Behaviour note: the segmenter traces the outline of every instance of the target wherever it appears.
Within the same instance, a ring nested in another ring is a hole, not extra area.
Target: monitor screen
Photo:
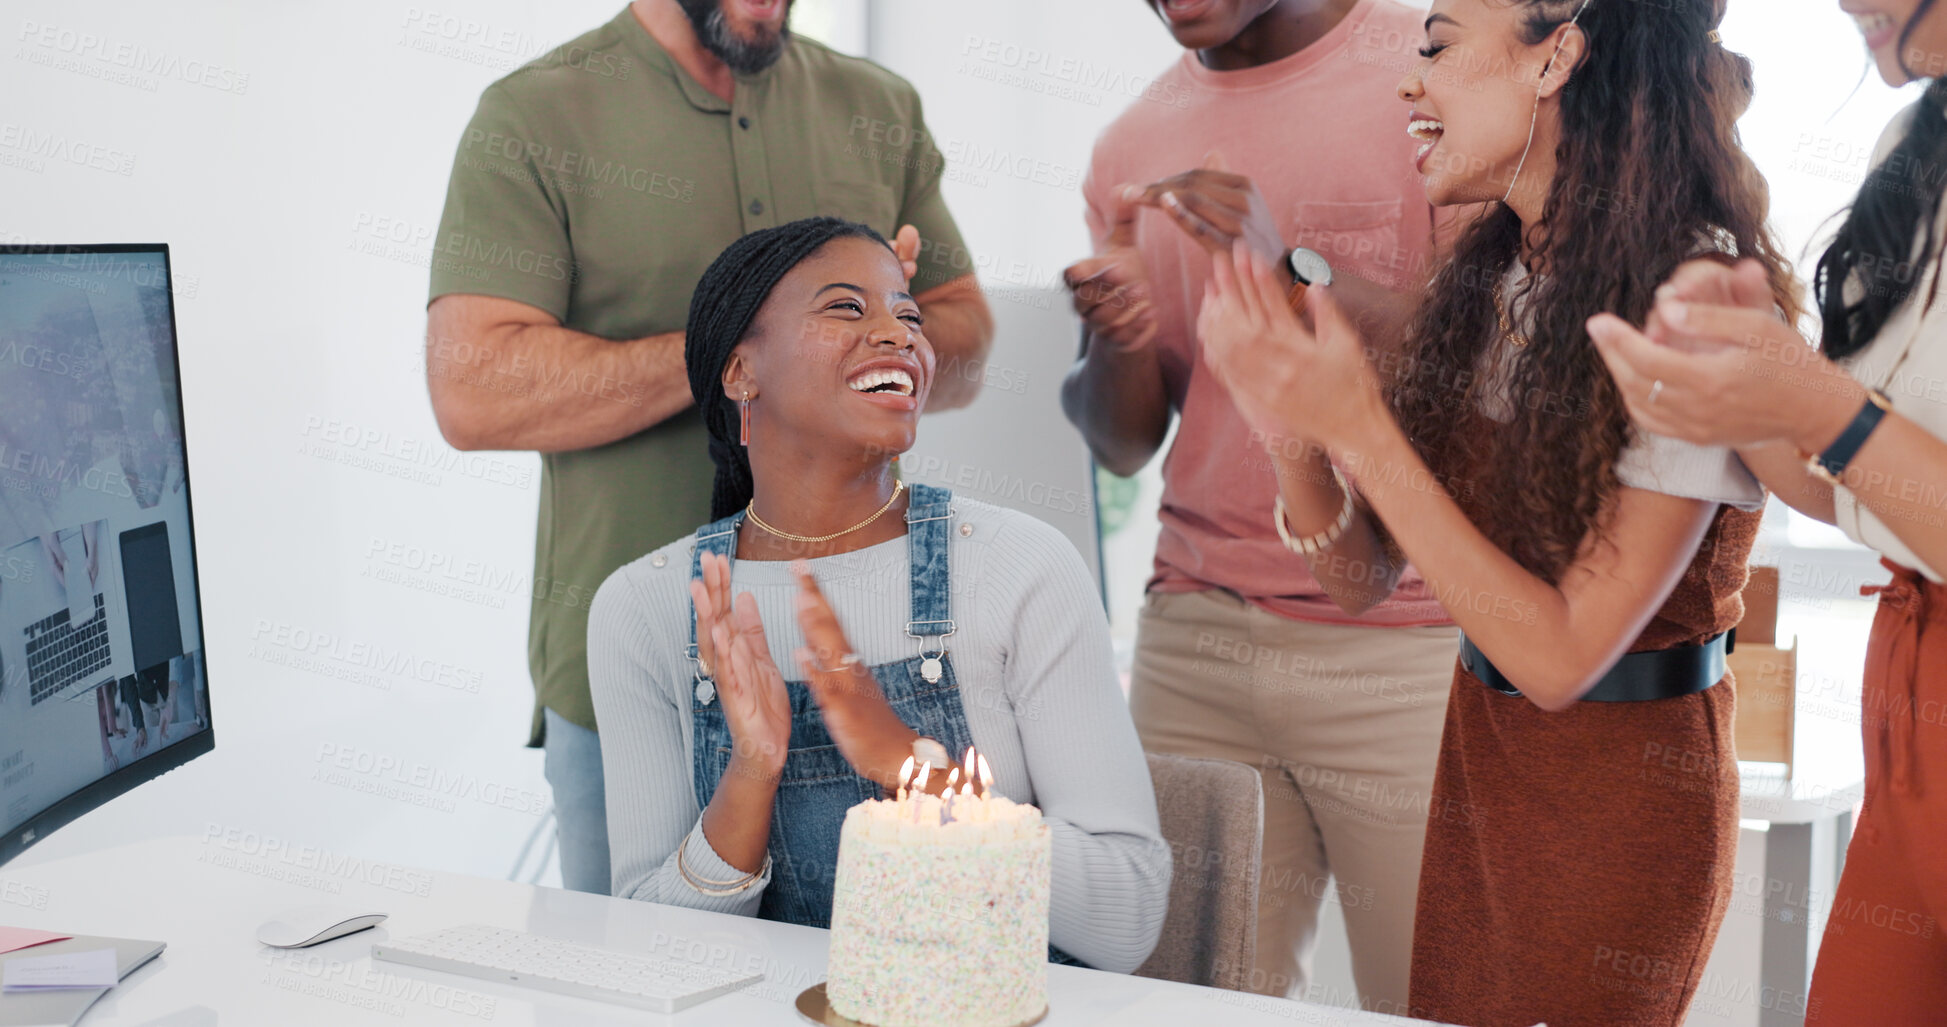
[[[99,804],[213,747],[201,627],[168,253],[164,245],[0,246],[0,863]]]

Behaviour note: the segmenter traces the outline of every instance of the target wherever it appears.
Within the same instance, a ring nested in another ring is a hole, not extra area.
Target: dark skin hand
[[[1061,396],[1064,413],[1081,432],[1097,462],[1116,475],[1133,476],[1159,451],[1170,425],[1171,409],[1157,356],[1151,346],[1157,330],[1145,271],[1136,243],[1135,216],[1142,205],[1160,203],[1161,196],[1132,183],[1118,188],[1111,199],[1110,232],[1100,252],[1068,268],[1064,276],[1085,327],[1080,356],[1064,381]],[[1148,0],[1152,10],[1184,49],[1195,51],[1206,68],[1223,71],[1254,67],[1295,54],[1325,36],[1356,4],[1356,0],[1220,0],[1191,20],[1172,19],[1158,0]],[[1267,236],[1254,232],[1254,241],[1278,240],[1279,235],[1266,210],[1257,227],[1271,226]],[[1212,238],[1205,248],[1226,249],[1228,243]],[[1386,337],[1384,329],[1372,332],[1373,339]]]
[[[1112,197],[1111,229],[1101,252],[1069,267],[1064,274],[1085,327],[1082,355],[1066,377],[1061,394],[1065,414],[1081,431],[1098,463],[1119,476],[1132,476],[1157,453],[1167,433],[1171,410],[1152,343],[1157,330],[1147,275],[1135,237],[1136,211],[1145,206],[1162,211],[1176,226],[1214,258],[1228,255],[1240,240],[1265,259],[1288,285],[1292,279],[1283,255],[1288,252],[1266,200],[1251,178],[1230,171],[1221,153],[1212,152],[1201,166],[1144,186],[1121,186]],[[1397,350],[1416,303],[1410,296],[1336,270],[1332,289],[1344,315],[1377,353]],[[1308,477],[1329,481],[1322,457],[1313,457]],[[1336,500],[1319,489],[1317,509],[1336,510]]]
[[[1114,474],[1133,476],[1159,449],[1168,430],[1170,407],[1158,358],[1152,346],[1157,330],[1144,260],[1136,244],[1135,221],[1142,189],[1129,184],[1118,189],[1112,200],[1110,232],[1100,253],[1072,265],[1063,275],[1073,294],[1074,308],[1084,322],[1083,353],[1064,380],[1061,396],[1065,416],[1080,429],[1096,461]]]
[[[1288,251],[1266,201],[1251,178],[1231,172],[1221,153],[1211,152],[1202,166],[1153,183],[1144,189],[1139,203],[1159,209],[1214,259],[1231,254],[1240,240],[1272,265],[1281,282],[1291,285],[1293,277],[1284,257]],[[1335,269],[1332,289],[1341,309],[1366,338],[1380,348],[1396,349],[1417,303],[1413,297]]]
[[[1251,178],[1231,172],[1220,152],[1207,155],[1204,166],[1174,175],[1146,186],[1138,202],[1161,210],[1210,255],[1228,254],[1240,239],[1271,262],[1280,263],[1287,249],[1266,201]]]
[[[790,701],[783,675],[772,660],[754,597],[746,593],[730,598],[730,562],[720,554],[703,555],[703,579],[691,581],[691,595],[697,611],[699,655],[711,667],[733,741],[732,759],[702,817],[705,839],[725,861],[745,872],[759,872],[767,851],[773,799],[788,749],[791,729]],[[868,667],[845,658],[854,652],[836,615],[804,561],[792,565],[801,587],[796,606],[797,620],[807,644],[796,653],[804,681],[835,744],[856,772],[890,792],[905,784],[899,770],[920,736],[895,713]],[[922,790],[936,792],[945,786],[946,768],[937,768]]]

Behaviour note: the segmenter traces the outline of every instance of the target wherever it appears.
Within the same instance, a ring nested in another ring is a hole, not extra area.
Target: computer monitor
[[[160,244],[135,245],[0,245],[0,864],[100,804],[213,748],[197,577],[168,248]]]

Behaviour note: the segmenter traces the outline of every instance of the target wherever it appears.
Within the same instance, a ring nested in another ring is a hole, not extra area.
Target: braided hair
[[[1869,173],[1850,212],[1815,268],[1814,287],[1823,319],[1822,351],[1831,359],[1845,358],[1866,347],[1910,296],[1925,268],[1936,258],[1936,239],[1931,227],[1941,201],[1941,169],[1947,165],[1947,78],[1935,78],[1920,98],[1913,121],[1893,152]],[[1937,0],[1923,0],[1909,18],[1897,44],[1903,70],[1908,38]],[[1917,260],[1913,252],[1916,236],[1921,240]]]
[[[754,488],[749,460],[739,441],[737,405],[725,393],[721,377],[735,347],[749,336],[755,316],[777,283],[796,266],[834,238],[866,237],[890,248],[883,236],[865,224],[821,215],[746,234],[724,250],[705,271],[694,290],[685,329],[684,356],[692,395],[704,420],[710,439],[710,453],[716,468],[711,504],[713,521],[732,514],[750,502]]]

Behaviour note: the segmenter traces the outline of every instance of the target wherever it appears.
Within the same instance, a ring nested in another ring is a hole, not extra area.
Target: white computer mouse
[[[386,920],[388,915],[383,913],[358,913],[341,906],[318,905],[290,909],[259,926],[256,937],[263,945],[280,948],[300,948],[315,945],[373,927]]]

